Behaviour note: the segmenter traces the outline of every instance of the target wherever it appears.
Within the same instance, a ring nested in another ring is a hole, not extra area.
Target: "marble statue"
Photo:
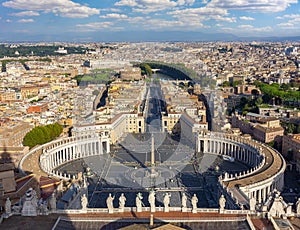
[[[256,204],[256,200],[255,197],[252,197],[249,202],[250,210],[251,211],[255,211]]]
[[[87,188],[88,186],[87,179],[85,175],[83,175],[83,188]]]
[[[5,212],[6,214],[10,214],[11,212],[11,202],[8,196],[5,203]]]
[[[38,211],[37,206],[38,208],[37,201],[36,193],[31,187],[30,190],[29,188],[25,194],[25,201],[22,208],[21,215],[24,216],[36,216],[38,215]]]
[[[164,196],[164,201],[163,199],[164,205],[164,210],[165,212],[169,212],[169,208],[170,200],[171,195],[168,193],[167,192]]]
[[[152,190],[149,194],[148,201],[150,205],[150,210],[151,212],[155,212],[155,192],[153,191]]]
[[[119,198],[119,208],[123,213],[124,211],[126,199],[126,196],[125,198],[124,194],[123,192]]]
[[[31,188],[29,190],[31,191],[32,197],[33,198],[32,201],[33,205],[37,208],[38,207],[38,203],[37,194],[35,190]]]
[[[39,207],[39,213],[42,215],[48,215],[49,214],[47,206],[45,203],[41,203]]]
[[[87,194],[83,194],[83,196],[81,198],[81,202],[82,210],[85,211],[86,211],[88,203],[88,201],[86,195]]]
[[[181,202],[182,208],[182,212],[186,212],[187,210],[187,197],[185,193],[183,193]]]
[[[224,211],[226,202],[226,200],[223,194],[222,194],[220,198],[219,199],[219,207],[220,211]]]
[[[113,198],[110,192],[109,195],[106,201],[107,206],[108,210],[109,213],[113,213],[113,207],[114,209],[113,204],[114,196]]]
[[[53,192],[50,197],[49,201],[50,209],[51,211],[55,211],[56,209],[56,197],[54,192]]]
[[[136,204],[137,212],[142,212],[142,200],[143,198],[141,193],[138,193],[136,197]]]
[[[192,206],[192,211],[193,213],[197,213],[197,207],[198,199],[196,195],[197,194],[194,194],[191,200]]]
[[[300,199],[299,197],[296,203],[296,211],[297,215],[300,215]]]

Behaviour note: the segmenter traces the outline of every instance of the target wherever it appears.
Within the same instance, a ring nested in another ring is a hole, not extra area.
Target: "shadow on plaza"
[[[117,220],[112,222],[94,221],[86,221],[83,219],[79,221],[72,221],[68,220],[60,219],[54,229],[62,229],[66,230],[81,229],[89,229],[112,230],[146,230],[155,229],[167,225],[170,227],[174,226],[189,230],[196,229],[188,225],[193,225],[188,223],[174,223],[170,224],[158,218],[155,218],[155,212],[154,215],[153,225],[150,225],[150,213],[148,212],[139,213],[139,217],[136,212],[131,212],[129,217],[125,218],[121,218]],[[170,229],[172,228],[167,228]]]

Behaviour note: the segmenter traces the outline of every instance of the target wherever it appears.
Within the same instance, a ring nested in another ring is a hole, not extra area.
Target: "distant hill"
[[[10,34],[9,37],[4,40],[0,41],[1,42],[10,42],[8,43],[17,42],[55,42],[53,41],[62,42],[189,42],[222,41],[242,41],[246,42],[257,41],[269,41],[273,42],[290,41],[300,41],[300,36],[290,36],[286,37],[282,36],[258,37],[243,37],[234,35],[230,33],[206,33],[202,32],[182,31],[118,31],[114,32],[91,32],[79,34],[70,32],[61,34],[53,35],[48,34],[40,35],[33,35],[29,34],[25,35],[22,35],[22,41],[17,39],[21,36],[16,36],[19,34]]]
[[[280,36],[276,37],[278,36],[273,36],[269,37],[240,37],[239,40],[242,41],[266,41],[275,42],[292,41],[300,41],[300,36],[288,36],[286,37],[282,36],[282,37]]]

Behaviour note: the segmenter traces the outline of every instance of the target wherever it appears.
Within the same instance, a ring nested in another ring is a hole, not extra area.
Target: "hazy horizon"
[[[0,36],[0,41],[4,42],[35,41],[59,41],[84,42],[137,41],[192,41],[239,40],[255,38],[259,39],[279,37],[291,37],[300,36],[300,8],[297,0],[244,0],[240,1],[230,0],[159,0],[106,0],[89,2],[84,0],[78,0],[74,1],[68,0],[37,1],[31,0],[26,1],[20,0],[2,0],[0,11],[0,25],[2,32]],[[170,37],[174,33],[176,37]]]

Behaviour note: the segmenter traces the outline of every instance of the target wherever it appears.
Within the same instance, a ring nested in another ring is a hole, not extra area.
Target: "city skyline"
[[[11,0],[1,1],[0,14],[0,26],[5,33],[1,33],[0,41],[68,41],[75,42],[86,41],[150,41],[189,40],[193,41],[200,40],[238,40],[245,37],[261,38],[272,37],[299,36],[300,7],[297,0],[247,0],[236,1],[232,0],[213,0],[209,1],[203,0],[173,0],[104,0],[96,2],[63,0],[43,1],[36,1]]]

